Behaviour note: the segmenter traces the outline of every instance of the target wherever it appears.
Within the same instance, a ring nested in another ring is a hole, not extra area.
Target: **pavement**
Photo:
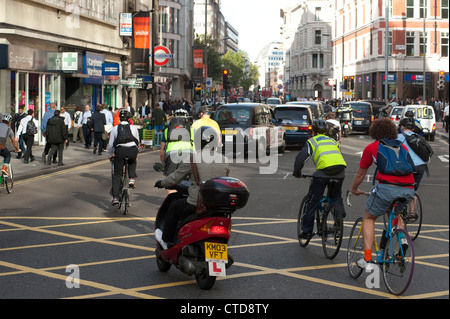
[[[14,170],[14,176],[15,180],[20,180],[53,173],[59,171],[108,159],[107,151],[105,151],[100,155],[93,155],[93,147],[86,149],[84,143],[78,142],[76,143],[70,142],[69,147],[64,149],[63,156],[63,167],[53,163],[50,167],[43,164],[41,157],[44,149],[44,145],[34,145],[32,150],[36,160],[27,164],[23,163],[23,160],[17,159],[15,154],[12,154],[12,163]],[[444,139],[449,140],[449,133],[446,133],[441,122],[436,122],[436,139]],[[159,147],[155,147],[151,148],[141,148],[140,153],[159,149]]]
[[[84,143],[78,142],[76,143],[70,142],[68,147],[65,148],[63,152],[63,166],[60,166],[56,163],[52,163],[51,166],[45,165],[42,161],[42,154],[44,150],[44,145],[33,145],[32,152],[35,158],[35,161],[25,164],[22,159],[16,159],[17,154],[13,152],[11,160],[14,172],[14,177],[15,181],[22,180],[39,176],[49,174],[83,165],[89,164],[101,161],[108,160],[108,152],[103,150],[102,155],[93,154],[93,146],[86,150]],[[146,152],[158,149],[159,151],[159,147],[147,148],[140,148],[140,153]]]

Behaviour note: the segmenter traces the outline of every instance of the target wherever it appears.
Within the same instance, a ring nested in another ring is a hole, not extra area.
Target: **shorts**
[[[415,196],[414,190],[410,188],[400,186],[385,184],[377,184],[371,191],[368,199],[366,203],[365,207],[370,214],[377,217],[383,215],[388,212],[389,209],[393,203],[397,198],[405,198],[407,201],[398,205],[396,210],[401,211],[406,204]]]

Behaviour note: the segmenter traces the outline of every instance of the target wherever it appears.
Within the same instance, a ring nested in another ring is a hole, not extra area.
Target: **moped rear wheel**
[[[203,290],[210,290],[214,285],[217,277],[213,276],[210,276],[207,270],[204,270],[200,273],[202,274],[196,274],[195,277],[198,287]]]
[[[165,261],[161,256],[159,252],[160,247],[158,247],[156,251],[156,261],[158,269],[162,272],[166,272],[171,268],[171,264]]]

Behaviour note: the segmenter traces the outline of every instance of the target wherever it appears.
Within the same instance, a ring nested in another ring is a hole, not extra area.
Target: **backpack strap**
[[[193,159],[193,155],[190,155],[190,162],[194,178],[195,181],[197,185],[201,185],[200,178],[197,165],[196,164]]]

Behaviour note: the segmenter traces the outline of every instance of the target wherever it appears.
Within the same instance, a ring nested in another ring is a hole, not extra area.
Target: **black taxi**
[[[270,106],[268,105],[256,103],[234,103],[223,105],[218,108],[214,116],[214,120],[219,124],[222,134],[223,152],[243,153],[246,154],[252,151],[256,151],[260,155],[265,153],[268,154],[271,149],[278,148],[278,153],[284,153],[286,145],[285,129],[279,125]]]

